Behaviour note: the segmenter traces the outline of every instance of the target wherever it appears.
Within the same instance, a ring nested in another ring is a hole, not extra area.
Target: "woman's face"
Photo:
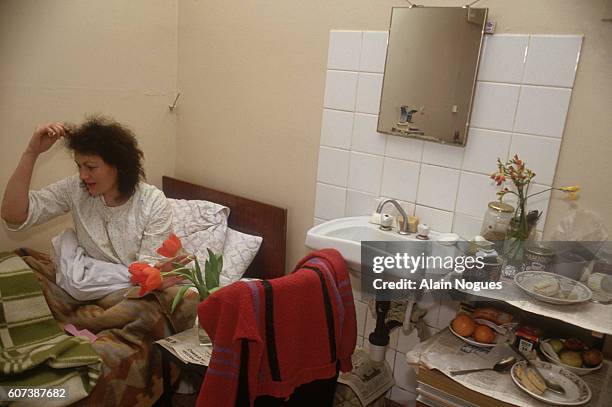
[[[106,163],[100,156],[83,154],[75,152],[74,158],[78,168],[81,181],[84,183],[88,191],[91,196],[97,196],[118,191],[118,173],[117,168]]]

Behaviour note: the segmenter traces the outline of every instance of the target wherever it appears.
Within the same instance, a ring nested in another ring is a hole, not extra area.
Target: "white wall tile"
[[[367,305],[363,302],[355,299],[355,308],[357,323],[357,332],[359,336],[364,336],[366,317],[367,309]]]
[[[411,392],[414,392],[416,388],[416,373],[413,368],[408,365],[406,359],[405,354],[397,353],[395,360],[395,365],[393,371],[394,378],[397,386],[404,390]]]
[[[365,72],[371,72],[382,73],[384,72],[387,48],[388,36],[388,31],[367,31],[363,33],[363,42],[361,54],[360,71]]]
[[[419,219],[419,223],[423,223],[428,225],[434,230],[440,232],[446,233],[451,231],[452,227],[453,213],[451,212],[417,205],[415,210],[415,214]]]
[[[377,205],[377,196],[375,195],[369,194],[354,190],[348,189],[347,192],[347,199],[346,216],[356,216],[369,215],[373,213],[376,209]]]
[[[348,31],[332,30],[330,32],[327,69],[348,70],[356,71],[359,70],[359,66],[361,54],[362,42],[362,31]]]
[[[321,145],[346,149],[350,149],[353,125],[353,117],[355,113],[335,110],[325,109],[323,111],[321,135]]]
[[[334,109],[350,111],[354,111],[357,91],[357,86],[358,74],[354,72],[327,70],[326,80],[324,102],[324,107]]]
[[[517,35],[502,34],[498,35],[485,36],[483,45],[482,56],[479,69],[478,80],[485,81],[513,83],[520,83],[523,76],[525,54],[529,39],[529,35]]]
[[[527,210],[537,210],[543,213],[541,214],[536,228],[542,230],[544,226],[551,196],[550,186],[540,184],[532,183],[529,188],[528,195],[537,194],[537,195],[530,197],[527,202]],[[510,195],[503,200],[509,203],[515,207],[517,206],[517,200],[514,195]]]
[[[543,185],[537,184],[531,184],[529,191],[529,195],[530,194],[541,192],[541,193],[528,199],[527,206],[528,210],[536,209],[542,212],[542,214],[539,220],[537,225],[537,229],[543,230],[544,226],[547,216],[549,204],[551,196],[551,191],[550,191],[542,192],[551,187]]]
[[[457,192],[457,188],[459,183],[459,171],[457,170],[422,164],[417,197],[417,204],[420,204],[431,207],[450,211],[454,210]]]
[[[317,181],[342,187],[346,187],[347,183],[349,166],[349,151],[325,147],[320,147],[318,166]]]
[[[420,342],[416,328],[409,334],[405,334],[401,328],[400,330],[398,340],[397,350],[402,353],[406,353],[412,350],[415,346],[419,344]]]
[[[458,212],[480,218],[484,217],[485,212],[487,208],[488,203],[497,199],[496,193],[499,189],[491,178],[485,175],[466,172],[462,172],[461,178],[455,211]]]
[[[388,137],[385,154],[388,157],[420,162],[421,160],[424,147],[424,142],[425,141],[392,135]]]
[[[561,140],[552,138],[526,135],[513,134],[510,150],[510,156],[514,156],[514,154],[518,154],[519,158],[525,162],[528,168],[535,172],[536,176],[533,181],[547,185],[552,185],[553,181],[560,148]]]
[[[313,222],[313,226],[317,226],[325,222],[325,220],[317,218],[314,218]]]
[[[352,139],[352,150],[373,154],[384,155],[387,139],[387,135],[383,133],[378,133],[377,128],[378,116],[370,114],[356,113],[354,119],[354,125]]]
[[[328,220],[343,217],[344,213],[346,196],[346,189],[329,185],[317,183],[315,205],[315,217],[318,218]]]
[[[437,143],[427,142],[424,146],[422,159],[423,163],[427,163],[447,167],[459,169],[462,164],[464,152],[464,148],[455,146]]]
[[[492,173],[497,169],[496,160],[499,156],[503,163],[507,160],[509,148],[511,140],[511,133],[502,132],[472,128],[469,132],[467,143],[465,149],[465,154],[463,160],[463,169],[469,171],[482,173],[487,175]]]
[[[396,351],[388,348],[386,351],[385,356],[385,360],[392,370],[395,364],[395,361],[397,353]]]
[[[363,301],[364,299],[362,294],[361,285],[361,276],[360,271],[351,269],[349,269],[349,277],[353,294],[354,300],[358,300]]]
[[[470,125],[474,127],[498,130],[512,130],[515,113],[519,94],[520,86],[515,85],[501,84],[486,82],[477,82]]]
[[[382,74],[372,73],[359,73],[359,78],[357,92],[357,96],[355,108],[355,112],[368,113],[378,115],[380,107],[380,100],[382,88],[383,76]]]
[[[480,235],[483,219],[483,218],[476,217],[465,214],[459,212],[455,212],[453,220],[453,227],[452,231],[460,235],[463,239],[468,240],[472,239],[475,235]],[[484,216],[484,210],[483,213],[481,216]]]
[[[450,299],[444,299],[441,301],[439,314],[438,315],[438,321],[436,325],[437,329],[445,329],[452,321],[455,318],[460,301],[454,301]]]
[[[429,292],[424,292],[423,295],[418,303],[420,309],[426,310],[427,312],[423,319],[426,324],[430,326],[435,326],[438,317],[440,301],[432,296],[431,291]]]
[[[383,167],[383,157],[373,155],[351,152],[348,187],[360,191],[376,195],[379,195],[381,183],[381,179]]]
[[[562,137],[571,95],[571,89],[551,88],[527,86],[523,86],[521,90],[514,129],[515,132],[540,135],[560,138]]]
[[[389,399],[403,406],[411,407],[416,405],[416,399],[417,395],[413,392],[406,391],[401,388],[397,386],[393,386],[389,395]]]
[[[389,158],[385,158],[382,184],[381,195],[388,196],[392,198],[412,202],[416,201],[416,196],[419,179],[420,164],[408,161]]]
[[[543,85],[569,87],[573,86],[575,76],[582,43],[582,36],[568,35],[533,35],[530,40],[525,69],[523,83],[537,85]]]

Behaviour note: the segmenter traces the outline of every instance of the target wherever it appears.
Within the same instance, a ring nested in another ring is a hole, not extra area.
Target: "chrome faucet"
[[[376,213],[381,214],[383,208],[387,203],[391,203],[397,210],[403,218],[403,223],[398,222],[399,227],[398,228],[398,233],[404,235],[409,234],[408,223],[408,217],[405,211],[397,201],[393,199],[386,199],[379,204],[376,210]]]

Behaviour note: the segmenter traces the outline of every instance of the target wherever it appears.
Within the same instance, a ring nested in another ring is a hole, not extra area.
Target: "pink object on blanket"
[[[87,329],[79,330],[72,324],[67,324],[62,328],[68,333],[74,336],[79,336],[87,338],[91,343],[95,342],[97,340],[97,336]]]

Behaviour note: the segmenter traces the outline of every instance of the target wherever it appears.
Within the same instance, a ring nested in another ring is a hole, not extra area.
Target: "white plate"
[[[544,302],[563,305],[582,303],[590,300],[592,296],[592,291],[582,283],[560,275],[552,273],[540,271],[525,271],[519,273],[514,276],[514,280],[517,286],[528,294],[537,299]],[[543,279],[554,278],[559,284],[561,293],[568,293],[572,292],[576,295],[576,299],[571,299],[560,296],[547,296],[539,293],[534,290],[534,286],[543,280]]]
[[[455,332],[449,324],[449,328],[450,332],[465,342],[473,346],[480,347],[486,347],[491,348],[496,346],[496,345],[505,341],[505,337],[504,336],[497,333],[496,334],[496,342],[494,343],[484,343],[478,342],[474,340],[470,337],[464,337]]]
[[[568,370],[580,376],[582,376],[595,371],[601,368],[603,364],[603,361],[597,366],[591,368],[587,368],[581,367],[580,368],[567,365],[558,360],[559,357],[557,355],[557,359],[551,355],[547,352],[546,347],[540,346],[540,349],[543,355],[551,362],[558,365],[563,367]],[[542,343],[548,343],[551,339],[545,339]]]
[[[585,404],[591,399],[591,391],[587,384],[579,377],[575,374],[560,366],[546,362],[536,361],[531,362],[546,379],[562,386],[565,391],[565,395],[561,395],[548,390],[541,396],[532,392],[522,385],[516,374],[516,369],[518,365],[526,365],[526,361],[520,361],[513,365],[511,372],[512,379],[517,386],[531,396],[543,402],[558,406],[573,406]]]

